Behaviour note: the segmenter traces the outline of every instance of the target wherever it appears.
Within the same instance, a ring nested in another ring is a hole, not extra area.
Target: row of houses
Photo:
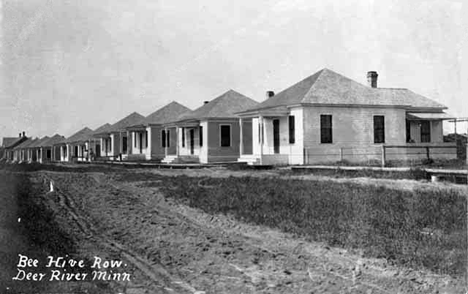
[[[378,74],[373,71],[367,73],[367,86],[328,69],[323,69],[276,94],[267,90],[265,100],[258,102],[234,90],[230,90],[192,110],[175,101],[146,116],[134,112],[112,124],[107,123],[94,130],[86,127],[67,138],[57,134],[40,138],[27,138],[24,133],[17,138],[3,138],[4,158],[11,162],[60,162],[106,160],[133,161],[148,160],[166,163],[194,162],[198,163],[243,162],[250,164],[264,164],[295,165],[344,161],[361,161],[380,160],[383,151],[387,159],[416,159],[426,157],[431,147],[431,157],[455,158],[457,153],[453,143],[443,143],[443,121],[452,118],[444,112],[445,106],[407,89],[377,87]]]

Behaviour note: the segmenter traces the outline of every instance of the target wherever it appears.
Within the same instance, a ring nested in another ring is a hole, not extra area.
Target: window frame
[[[289,140],[289,144],[295,144],[295,116],[293,115],[289,115],[288,118],[288,128]]]
[[[373,118],[373,124],[374,144],[385,144],[385,116],[383,115],[374,115]],[[378,119],[382,119],[382,124],[380,129],[380,125],[376,125],[379,123]]]
[[[232,147],[232,125],[230,124],[220,124],[219,127],[219,146],[222,147]],[[229,127],[229,145],[227,146],[223,145],[222,135],[222,131],[223,127]]]
[[[333,144],[333,118],[332,114],[320,114],[320,144]],[[323,119],[328,117],[330,118],[329,125],[331,126],[325,128],[325,126],[323,126]],[[325,130],[329,131],[329,142],[328,140],[323,140],[325,139],[325,135],[327,135],[328,133],[326,134],[324,132]]]

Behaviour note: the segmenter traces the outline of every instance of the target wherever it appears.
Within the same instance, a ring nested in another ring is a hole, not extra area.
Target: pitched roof
[[[258,103],[250,98],[233,90],[229,90],[216,98],[193,111],[180,116],[177,121],[206,119],[213,118],[225,118],[238,117],[234,114],[254,107],[258,105]]]
[[[110,130],[111,125],[108,123],[106,123],[104,124],[96,129],[96,130],[93,131],[92,134],[97,134],[102,132],[106,132],[109,128]]]
[[[186,113],[190,112],[191,110],[183,105],[174,101],[152,113],[145,118],[145,124],[163,124],[172,121],[177,118]]]
[[[83,141],[87,139],[89,135],[91,135],[93,132],[94,131],[87,127],[85,127],[71,136],[66,139],[65,142],[66,143],[71,143],[76,142]]]
[[[29,138],[28,139],[22,142],[22,143],[12,149],[23,149],[27,148],[37,140],[39,139],[37,138],[33,138],[35,139]]]
[[[43,142],[47,141],[49,138],[48,136],[44,136],[44,137],[37,140],[28,146],[30,148],[36,148],[41,146],[39,145]]]
[[[253,110],[281,106],[286,106],[302,104],[330,104],[349,105],[404,106],[411,108],[435,108],[442,109],[446,108],[445,106],[425,97],[415,93],[407,89],[397,88],[372,88],[359,83],[333,71],[325,68],[273,96],[254,107],[248,110]]]
[[[3,142],[1,146],[2,147],[10,147],[10,146],[15,144],[15,143],[21,139],[21,137],[5,137],[3,138]]]
[[[95,135],[122,131],[126,128],[130,126],[141,124],[145,123],[145,117],[135,111],[112,125],[107,129],[98,133],[95,133]]]
[[[41,143],[40,142],[40,147],[50,147],[54,145],[64,143],[65,141],[65,137],[58,134],[56,134],[47,140]]]

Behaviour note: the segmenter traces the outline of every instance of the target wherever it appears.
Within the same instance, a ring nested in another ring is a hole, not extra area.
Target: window
[[[431,126],[430,121],[420,121],[420,126],[421,142],[423,143],[427,143],[431,142]]]
[[[321,143],[332,143],[332,116],[330,115],[321,115],[320,118],[320,123],[321,139]]]
[[[412,142],[411,133],[411,124],[409,120],[406,120],[406,142],[408,143]]]
[[[145,131],[145,141],[146,139],[145,145],[146,149],[148,146],[148,139],[149,141],[148,135],[148,131]]]
[[[165,130],[162,130],[161,133],[161,138],[162,148],[165,148],[166,146],[166,134]]]
[[[373,117],[374,123],[374,143],[385,143],[385,120],[384,116],[375,116]]]
[[[201,148],[203,145],[203,128],[201,125],[199,128],[199,144]]]
[[[183,126],[182,131],[182,147],[185,147],[185,129]]]
[[[289,116],[289,142],[290,144],[294,144],[295,142],[295,117],[293,116]]]
[[[137,146],[136,133],[132,132],[132,136],[134,140],[134,146],[136,149]]]
[[[229,125],[221,125],[220,128],[220,137],[221,141],[220,143],[221,147],[230,147],[231,145],[231,126]]]
[[[51,159],[51,150],[46,150],[46,157],[47,159]]]

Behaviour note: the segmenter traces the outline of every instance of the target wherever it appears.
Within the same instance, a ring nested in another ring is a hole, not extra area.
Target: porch
[[[240,131],[240,153],[239,162],[245,162],[251,165],[277,165],[302,164],[303,160],[303,142],[301,130],[302,114],[302,109],[288,109],[285,107],[278,107],[274,109],[270,109],[257,112],[258,116],[248,117],[243,117],[239,119]]]

